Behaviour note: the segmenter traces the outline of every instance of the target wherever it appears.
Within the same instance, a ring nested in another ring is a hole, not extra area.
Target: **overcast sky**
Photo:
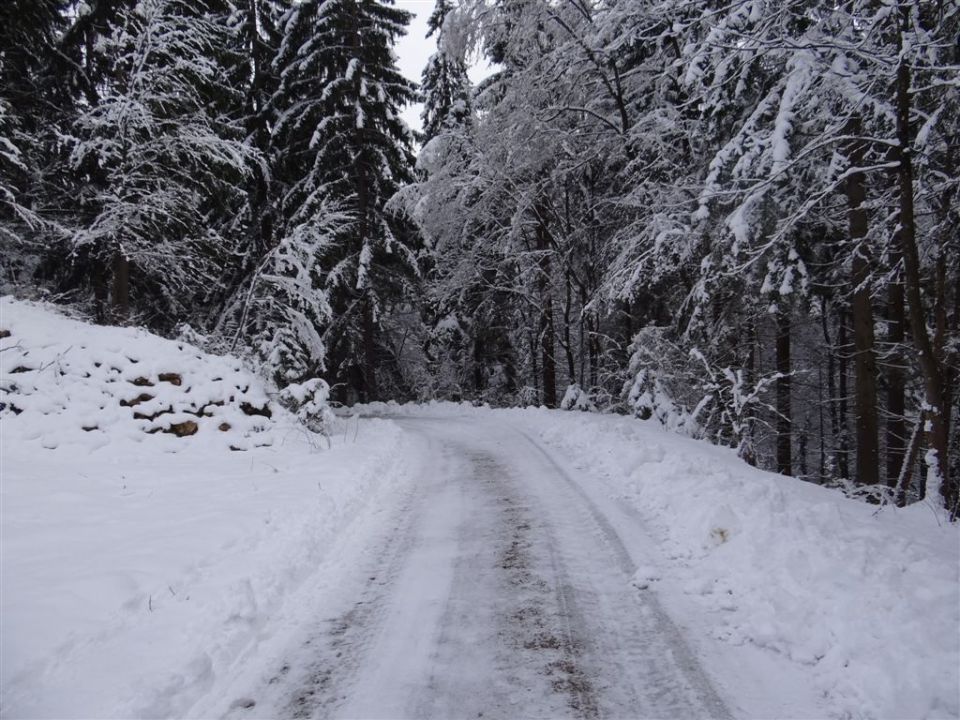
[[[415,14],[406,36],[402,37],[395,48],[399,61],[399,69],[405,77],[419,84],[426,61],[436,50],[436,36],[426,39],[427,22],[436,0],[396,0],[396,6]],[[403,113],[403,118],[410,127],[417,130],[421,129],[420,117],[421,104],[406,107]],[[491,73],[486,62],[481,62],[470,68],[470,77],[474,83]]]
[[[397,0],[396,6],[415,14],[406,35],[400,39],[395,49],[399,59],[399,68],[405,77],[418,83],[427,60],[435,51],[435,37],[425,38],[427,30],[427,21],[434,5],[435,0]],[[403,117],[410,127],[417,130],[421,128],[420,119],[421,105],[409,106],[404,110]]]

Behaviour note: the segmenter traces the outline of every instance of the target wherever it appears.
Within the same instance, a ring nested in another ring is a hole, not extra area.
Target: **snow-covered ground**
[[[960,533],[929,502],[902,509],[872,506],[844,498],[840,493],[747,467],[732,452],[667,433],[654,424],[623,418],[520,411],[521,420],[576,467],[597,479],[592,492],[619,499],[632,508],[657,547],[639,571],[635,582],[655,588],[670,605],[675,598],[694,638],[720,640],[704,651],[715,658],[714,674],[743,680],[738,688],[728,688],[748,707],[773,690],[786,700],[804,677],[833,717],[910,718],[958,717],[960,708]],[[796,717],[810,717],[798,705]],[[755,673],[753,688],[745,683]]]
[[[403,433],[390,421],[345,422],[329,440],[307,433],[275,403],[270,404],[272,418],[242,412],[242,401],[263,409],[268,390],[235,359],[208,356],[193,348],[132,329],[95,327],[61,317],[42,307],[2,299],[0,328],[12,334],[0,342],[0,444],[2,586],[1,645],[3,717],[177,717],[217,686],[221,675],[281,631],[314,585],[336,575],[338,549],[344,538],[407,480]],[[184,437],[150,430],[190,420],[199,425],[195,434]],[[146,416],[172,405],[173,411],[151,420],[133,418],[134,411]],[[156,397],[131,406],[118,404],[146,393]],[[158,380],[161,373],[180,374],[180,385]]]
[[[400,417],[472,417],[522,430],[546,446],[557,462],[567,468],[625,542],[637,566],[634,585],[657,593],[680,625],[739,717],[952,718],[960,716],[960,528],[947,522],[934,505],[924,502],[905,509],[870,506],[829,490],[746,466],[733,452],[666,432],[657,424],[623,417],[532,409],[492,410],[446,403],[421,406],[381,403],[365,408],[369,415]]]
[[[209,356],[189,346],[130,329],[91,327],[37,306],[3,299],[0,308],[0,393],[0,520],[1,524],[0,713],[5,717],[262,717],[293,714],[452,715],[475,710],[494,716],[621,715],[636,707],[658,716],[941,718],[960,716],[960,534],[925,503],[902,510],[869,506],[821,488],[746,467],[731,453],[628,418],[538,410],[496,411],[450,404],[366,406],[366,418],[344,418],[330,440],[307,433],[271,399],[270,391],[236,359]]]

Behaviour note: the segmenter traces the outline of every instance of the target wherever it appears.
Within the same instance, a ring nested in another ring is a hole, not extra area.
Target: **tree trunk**
[[[873,314],[870,293],[870,259],[866,241],[868,229],[868,219],[864,203],[866,198],[865,177],[863,172],[853,172],[848,179],[846,188],[848,204],[849,230],[852,247],[852,316],[854,340],[855,388],[855,422],[857,446],[857,483],[864,485],[873,485],[879,481],[879,451],[876,370],[874,343]],[[850,145],[849,160],[854,168],[862,166],[864,161],[864,143],[856,139]],[[851,135],[860,135],[861,125],[858,117],[851,122]]]
[[[890,347],[887,375],[887,411],[888,417],[886,423],[886,479],[888,487],[896,487],[899,481],[905,453],[905,378],[902,349],[905,336],[904,295],[903,285],[899,276],[899,266],[902,260],[899,250],[900,238],[894,237],[895,250],[891,255],[891,261],[894,271],[894,277],[888,286],[887,307],[887,341]]]
[[[88,259],[91,264],[91,283],[93,288],[95,301],[95,318],[97,323],[102,325],[108,323],[108,306],[109,298],[108,277],[106,265],[103,259],[96,254]]]
[[[849,351],[847,322],[845,309],[841,309],[839,313],[838,342],[838,372],[839,376],[838,387],[838,418],[840,429],[838,457],[838,468],[842,479],[849,479],[850,475],[849,459],[850,455],[848,425],[848,367]]]
[[[585,310],[585,292],[581,286],[579,297],[580,299],[580,308],[578,328],[578,359],[579,363],[578,372],[578,382],[581,387],[587,387],[587,339],[589,335],[588,320],[589,315]]]
[[[589,369],[589,383],[591,388],[596,388],[599,383],[599,367],[601,351],[599,336],[599,319],[597,313],[591,312],[588,317],[588,347]]]
[[[369,292],[363,300],[362,325],[363,363],[363,371],[364,389],[366,402],[374,402],[379,399],[376,375],[376,326],[374,313],[373,300]]]
[[[838,399],[835,379],[836,349],[830,335],[829,326],[830,319],[829,306],[825,297],[821,304],[821,323],[827,355],[826,379],[827,387],[827,401],[833,443],[835,448],[841,435],[840,428],[840,421],[838,411]],[[834,457],[839,467],[839,459],[835,452]],[[824,480],[827,473],[823,473]]]
[[[755,442],[755,432],[756,418],[754,410],[750,409],[744,421],[744,428],[742,432],[738,454],[746,463],[752,466],[757,466],[757,456]],[[744,364],[747,386],[754,384],[757,376],[757,366],[756,362],[758,345],[757,338],[757,327],[751,319],[744,329],[744,335],[748,340],[748,350]]]
[[[898,65],[896,89],[897,143],[895,153],[898,163],[900,247],[904,261],[904,281],[913,338],[918,351],[920,368],[924,383],[926,426],[926,439],[930,454],[927,458],[934,482],[938,484],[943,504],[954,516],[957,510],[957,484],[950,479],[948,453],[948,419],[949,413],[942,369],[928,332],[922,298],[922,284],[919,255],[916,239],[912,154],[910,145],[911,75],[907,62],[903,61]],[[909,18],[907,8],[901,8],[903,30],[908,29]]]
[[[792,423],[791,400],[791,321],[788,309],[779,308],[776,314],[776,369],[779,376],[776,382],[776,405],[778,414],[776,424],[777,435],[776,450],[777,472],[784,475],[792,475]]]
[[[569,271],[565,272],[565,300],[563,316],[564,318],[564,349],[567,363],[568,379],[568,383],[576,383],[576,364],[572,348],[571,327],[572,323],[571,319],[572,305],[572,286]]]
[[[474,365],[473,369],[475,398],[482,401],[484,389],[484,345],[482,337],[479,333],[474,339],[473,356]]]
[[[129,317],[129,260],[121,250],[117,250],[114,256],[113,263],[112,306],[112,312],[115,320],[120,323]]]
[[[540,301],[539,334],[541,357],[542,385],[542,403],[551,409],[557,407],[556,366],[555,354],[556,338],[554,319],[548,232],[542,220],[538,223],[536,237],[538,254],[538,286]]]

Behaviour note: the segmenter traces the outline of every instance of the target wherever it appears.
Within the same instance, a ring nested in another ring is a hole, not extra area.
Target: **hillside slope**
[[[354,422],[328,440],[308,432],[270,398],[270,390],[236,358],[212,356],[186,344],[159,338],[141,330],[95,326],[66,318],[51,308],[2,298],[0,306],[0,362],[0,438],[2,519],[2,712],[5,717],[121,717],[182,715],[197,699],[215,688],[222,673],[272,636],[297,609],[323,562],[332,558],[341,536],[405,481],[400,432],[390,421]],[[395,471],[386,476],[380,469],[390,461]]]

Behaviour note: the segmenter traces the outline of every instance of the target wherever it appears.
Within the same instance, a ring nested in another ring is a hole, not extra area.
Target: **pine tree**
[[[362,382],[355,382],[369,401],[377,398],[378,318],[386,302],[402,290],[404,276],[416,272],[415,241],[385,210],[386,203],[404,182],[410,181],[413,162],[411,134],[399,116],[400,107],[416,99],[416,87],[401,76],[395,66],[391,45],[409,23],[409,14],[376,0],[309,0],[292,8],[284,24],[284,36],[277,62],[282,81],[274,102],[280,113],[273,142],[278,154],[278,176],[284,185],[280,214],[287,231],[312,223],[326,202],[334,202],[350,215],[353,221],[341,229],[336,245],[324,257],[325,281],[337,319],[328,346],[339,355],[331,372],[349,373],[351,366],[360,370]]]
[[[270,150],[271,130],[275,117],[270,101],[279,86],[279,78],[274,63],[281,41],[281,22],[290,5],[289,0],[242,0],[233,4],[229,17],[229,24],[233,32],[234,51],[230,85],[242,89],[242,115],[247,141],[265,157]],[[255,165],[250,177],[245,221],[249,224],[249,248],[242,272],[244,276],[248,275],[252,266],[274,247],[272,181],[270,165],[266,163]]]
[[[472,119],[472,88],[468,77],[464,54],[466,49],[449,42],[443,24],[453,8],[451,0],[437,0],[434,10],[428,20],[427,38],[437,35],[437,52],[431,56],[422,74],[421,93],[424,105],[422,113],[422,139],[425,145],[445,129],[461,128]]]
[[[132,301],[143,309],[148,299],[154,300],[154,321],[166,325],[195,312],[198,299],[222,293],[221,271],[230,255],[234,239],[225,236],[217,219],[235,214],[242,201],[241,185],[251,159],[251,152],[240,140],[239,129],[217,106],[223,92],[222,50],[229,45],[228,33],[202,0],[141,0],[134,8],[122,11],[118,25],[101,43],[114,68],[98,87],[98,103],[84,108],[77,119],[71,154],[73,167],[90,181],[88,193],[82,201],[90,217],[75,238],[75,248],[91,252],[113,267],[112,305],[118,319],[127,317]]]
[[[45,170],[50,164],[61,119],[52,64],[65,23],[66,0],[11,0],[0,4],[0,253],[3,257],[0,279],[22,282],[31,273],[48,231],[55,229],[57,223],[46,209],[51,199],[45,185]]]

